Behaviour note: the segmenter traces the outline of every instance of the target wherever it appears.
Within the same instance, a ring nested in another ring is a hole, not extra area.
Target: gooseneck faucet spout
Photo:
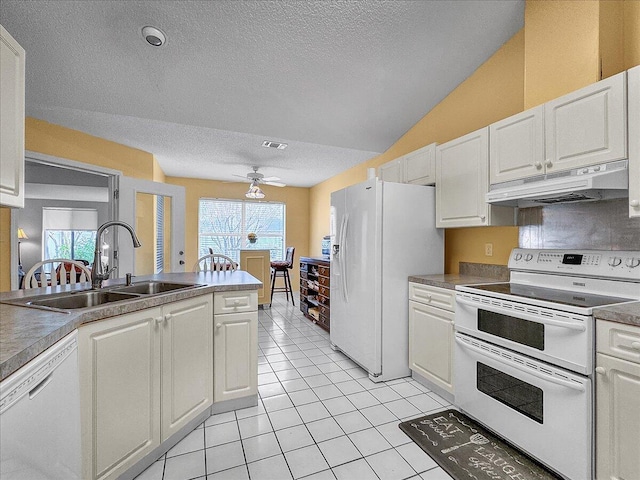
[[[95,289],[101,288],[103,281],[109,278],[110,274],[115,270],[115,267],[103,273],[100,245],[102,233],[110,226],[122,226],[128,230],[132,239],[134,248],[140,248],[141,244],[133,228],[125,222],[113,220],[115,221],[109,221],[100,226],[97,231],[93,266],[91,274],[92,288]]]

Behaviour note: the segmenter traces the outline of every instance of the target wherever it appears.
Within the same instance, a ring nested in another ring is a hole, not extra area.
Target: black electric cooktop
[[[498,283],[494,284],[484,284],[469,286],[466,288],[480,290],[488,292],[492,292],[504,295],[509,295],[526,299],[532,299],[570,306],[589,308],[604,306],[631,301],[633,299],[592,294],[581,292],[575,292],[564,290],[547,288],[515,283]],[[519,301],[517,298],[513,301]]]

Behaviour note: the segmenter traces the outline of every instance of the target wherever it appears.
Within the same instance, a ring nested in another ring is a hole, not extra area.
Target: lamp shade
[[[29,238],[26,234],[22,228],[18,228],[17,233],[18,239],[27,239]]]
[[[248,191],[247,191],[245,195],[247,198],[258,199],[264,198],[265,196],[264,192],[260,189],[257,183],[258,182],[252,182],[250,187]]]

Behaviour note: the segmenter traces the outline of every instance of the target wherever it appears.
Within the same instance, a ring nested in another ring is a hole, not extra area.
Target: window
[[[271,260],[283,260],[285,252],[285,240],[284,236],[285,226],[285,207],[284,203],[268,202],[257,202],[238,200],[206,199],[200,199],[199,212],[199,242],[198,253],[199,257],[210,253],[209,248],[215,253],[223,253],[239,263],[239,249],[269,249]],[[256,233],[257,241],[251,244],[247,238],[248,233]]]
[[[85,260],[89,263],[93,262],[94,253],[97,230],[97,223],[98,214],[96,209],[59,208],[52,208],[44,207],[43,212],[43,259],[66,258],[81,260]],[[50,269],[50,265],[46,266]]]

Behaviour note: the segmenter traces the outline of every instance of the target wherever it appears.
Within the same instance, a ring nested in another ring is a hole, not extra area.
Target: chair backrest
[[[285,260],[288,264],[287,268],[291,269],[293,266],[293,261],[294,257],[295,247],[287,247]]]
[[[235,271],[237,268],[237,264],[230,257],[220,254],[209,254],[199,258],[193,268],[193,272],[210,271]]]
[[[26,274],[24,278],[24,289],[37,288],[41,287],[82,283],[91,281],[91,272],[85,264],[80,261],[69,259],[58,258],[41,261],[35,264]],[[51,277],[49,279],[43,270],[42,272],[42,267],[48,264],[52,265]],[[36,273],[40,269],[39,280]]]

